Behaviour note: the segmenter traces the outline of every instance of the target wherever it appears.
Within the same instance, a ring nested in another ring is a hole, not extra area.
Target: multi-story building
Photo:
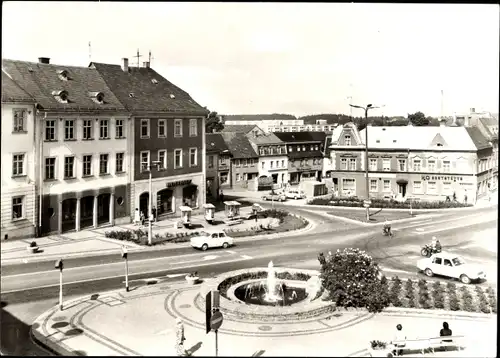
[[[477,181],[477,192],[476,197],[479,198],[482,196],[487,194],[491,188],[491,184],[493,183],[493,147],[492,143],[481,131],[477,126],[472,127],[467,127],[466,129],[474,144],[477,150],[477,167],[476,171]]]
[[[232,156],[229,183],[232,188],[248,188],[250,182],[251,182],[257,178],[259,174],[259,169],[258,165],[259,161],[259,157],[255,151],[246,135],[240,132],[223,132],[221,134]]]
[[[36,191],[35,140],[35,119],[36,109],[35,100],[12,80],[6,73],[2,72],[2,89],[1,154],[2,158],[1,175],[1,237],[5,238],[33,236],[38,226]]]
[[[476,195],[477,171],[477,149],[465,127],[435,127],[431,126],[377,127],[370,126],[358,133],[354,125],[346,124],[343,129],[336,144],[331,145],[331,154],[337,168],[331,175],[337,180],[339,195],[366,196],[364,167],[365,151],[364,144],[365,130],[368,130],[369,191],[372,198],[404,198],[409,195],[424,200],[445,200],[447,196],[451,198],[455,194],[460,201],[467,197],[468,202],[474,202]]]
[[[326,134],[323,132],[299,132],[295,133],[275,132],[274,134],[282,141],[286,143],[286,147],[288,158],[288,171],[290,184],[297,184],[304,180],[316,180],[320,181],[322,177],[323,165],[323,153]]]
[[[128,221],[129,210],[127,206],[129,159],[127,155],[129,146],[128,113],[94,68],[53,65],[48,58],[39,58],[39,63],[3,60],[3,69],[13,80],[37,101],[35,144],[36,151],[35,162],[39,191],[38,196],[42,198],[39,210],[41,233],[61,232],[105,225]]]
[[[206,189],[207,201],[218,199],[219,195],[219,188],[229,187],[230,185],[231,154],[223,138],[221,133],[206,133],[206,153],[207,157],[206,164]]]
[[[246,135],[255,151],[259,156],[258,172],[260,177],[272,178],[272,183],[282,185],[286,184],[289,180],[288,173],[288,158],[285,143],[278,138],[274,133],[266,133],[263,131],[256,131],[254,130]]]
[[[225,125],[256,125],[260,127],[263,131],[267,133],[277,131],[276,127],[277,128],[285,127],[290,128],[294,127],[298,130],[301,126],[304,126],[304,121],[295,117],[295,116],[287,114],[266,114],[264,115],[224,115],[223,118]]]
[[[205,176],[205,118],[209,112],[193,100],[190,95],[161,76],[149,66],[149,62],[143,63],[143,67],[129,67],[128,58],[123,58],[121,65],[93,63],[89,67],[96,70],[104,79],[115,95],[130,113],[133,130],[131,149],[134,159],[132,168],[130,209],[132,213],[137,209],[147,214],[149,203],[149,177],[151,168],[152,182],[152,203],[157,209],[158,215],[179,214],[178,207],[184,204],[198,210],[205,202],[206,181]]]
[[[258,132],[262,131],[257,125],[251,124],[245,125],[247,124],[244,124],[240,125],[225,125],[222,131],[220,132],[227,133],[240,132],[245,134],[249,133],[253,131],[258,131]]]

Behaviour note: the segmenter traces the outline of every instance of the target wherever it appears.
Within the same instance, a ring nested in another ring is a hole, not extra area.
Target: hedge
[[[356,197],[333,197],[330,195],[329,197],[325,196],[311,199],[307,204],[312,205],[339,206],[348,207],[363,207],[363,200]],[[465,204],[460,202],[452,201],[448,202],[444,201],[413,201],[411,205],[413,209],[438,209],[453,208],[472,207],[471,203]],[[375,199],[371,199],[371,208],[383,208],[406,209],[410,209],[410,201],[402,202],[394,200]]]

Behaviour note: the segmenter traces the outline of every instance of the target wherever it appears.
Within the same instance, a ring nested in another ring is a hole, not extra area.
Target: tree
[[[367,308],[369,312],[380,312],[385,308],[389,306],[390,301],[387,288],[381,280],[379,267],[365,252],[358,249],[351,248],[347,248],[342,251],[338,250],[334,255],[328,255],[324,260],[322,255],[318,256],[321,266],[321,272],[320,277],[324,288],[329,294],[329,299],[336,303],[337,306],[346,308],[351,307]]]
[[[419,111],[413,114],[408,114],[408,120],[415,126],[425,126],[429,125],[430,121],[430,119],[429,118],[425,116],[425,114]]]
[[[218,116],[217,112],[211,111],[206,120],[206,133],[221,132],[224,128],[224,124],[222,120]]]

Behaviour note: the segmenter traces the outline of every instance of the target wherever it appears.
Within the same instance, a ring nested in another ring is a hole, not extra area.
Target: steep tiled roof
[[[229,120],[236,121],[249,121],[272,120],[293,120],[298,119],[294,116],[289,114],[257,114],[255,115],[225,115],[223,116],[224,120],[229,121]]]
[[[334,129],[329,137],[331,139],[329,145],[337,143],[343,130],[344,125],[340,125]]]
[[[489,140],[483,135],[479,128],[475,127],[467,127],[466,129],[469,135],[477,149],[480,150],[487,148],[492,148],[492,145],[491,145]]]
[[[39,105],[45,109],[50,109],[74,111],[89,110],[120,110],[124,111],[124,107],[116,97],[95,69],[84,67],[65,66],[52,64],[47,64],[9,60],[2,60],[2,69],[25,91],[34,98]],[[53,96],[61,91],[67,91],[68,103],[62,103]],[[92,93],[97,93],[100,92],[104,95],[102,104],[96,103],[92,98]],[[67,80],[64,80],[58,71],[63,71],[67,71]]]
[[[253,143],[262,145],[263,144],[277,144],[284,143],[273,133],[267,133],[263,134],[260,134],[255,136],[250,134],[248,136],[250,141]]]
[[[210,134],[206,134],[206,149],[207,153],[210,152],[214,153],[216,152],[220,153],[224,151],[225,150],[229,150],[229,149],[224,140],[221,133],[208,133]]]
[[[331,136],[327,136],[325,141],[324,154],[325,157],[330,157],[331,150],[330,146],[332,143],[332,138]]]
[[[111,89],[128,110],[132,111],[151,112],[164,112],[183,113],[188,112],[197,115],[206,115],[210,112],[205,109],[193,100],[188,93],[173,84],[151,68],[141,67],[129,67],[128,72],[124,72],[120,65],[115,65],[92,62],[89,67],[97,70]]]
[[[462,151],[475,151],[476,147],[474,144],[467,131],[464,127],[447,127],[425,126],[380,127],[368,126],[368,142],[369,148],[392,149],[400,149],[421,150],[438,149]],[[360,131],[360,137],[364,142],[366,128]],[[442,146],[438,146],[437,139],[442,138],[443,141]]]
[[[256,158],[258,157],[247,137],[246,137],[244,133],[232,132],[228,132],[226,133],[221,133],[222,136],[225,142],[234,158]]]
[[[485,126],[498,126],[499,124],[499,123],[498,119],[492,116],[490,117],[482,117],[478,120],[482,121]]]
[[[275,135],[280,139],[285,142],[291,143],[296,142],[324,142],[326,135],[324,132],[314,132],[310,131],[308,132],[274,132]]]
[[[258,127],[255,125],[225,125],[223,130],[221,131],[224,132],[241,132],[246,134],[247,133],[251,131],[256,127]]]
[[[18,102],[33,103],[36,101],[32,97],[14,82],[7,74],[2,71],[2,103],[7,102]]]

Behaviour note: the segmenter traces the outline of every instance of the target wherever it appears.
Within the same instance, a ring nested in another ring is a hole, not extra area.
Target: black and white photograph
[[[389,357],[495,357],[497,353],[498,144],[499,124],[500,11],[499,4],[423,3],[234,2],[6,1],[2,3],[0,355],[12,356]]]

